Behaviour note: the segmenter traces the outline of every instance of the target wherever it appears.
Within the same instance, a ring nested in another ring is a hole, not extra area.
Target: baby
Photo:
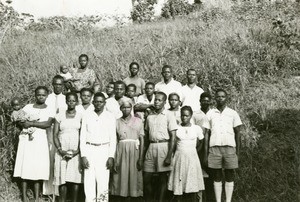
[[[65,82],[71,80],[72,78],[72,76],[70,72],[69,73],[69,68],[65,65],[61,65],[60,68],[60,73],[59,75],[63,77]]]
[[[32,117],[26,114],[26,113],[22,108],[21,110],[20,100],[17,98],[13,98],[11,101],[11,105],[13,109],[13,111],[11,115],[12,121],[16,123],[18,122],[33,121],[37,121],[40,119],[37,117]],[[30,141],[34,139],[33,135],[31,135],[35,132],[36,128],[32,127],[28,128],[21,131],[21,135],[28,135],[28,138]]]

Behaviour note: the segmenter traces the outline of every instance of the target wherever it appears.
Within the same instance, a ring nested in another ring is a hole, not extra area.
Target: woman
[[[35,91],[35,97],[36,101],[34,104],[30,104],[26,105],[23,109],[27,115],[34,117],[38,117],[38,121],[26,121],[20,124],[22,128],[27,129],[25,128],[35,127],[36,129],[31,136],[35,137],[30,141],[28,138],[28,135],[20,134],[14,172],[14,177],[20,177],[22,181],[22,198],[24,202],[28,201],[26,193],[27,189],[27,180],[33,181],[34,185],[34,196],[36,201],[38,200],[40,192],[40,185],[42,180],[48,180],[49,176],[49,153],[46,129],[50,127],[52,123],[54,114],[52,114],[52,110],[48,108],[45,102],[48,95],[48,89],[44,86],[38,86]]]
[[[66,94],[66,101],[68,108],[66,111],[62,111],[58,113],[55,117],[54,130],[54,142],[57,149],[55,156],[54,181],[55,185],[59,186],[59,190],[61,202],[65,202],[67,195],[67,189],[66,184],[71,182],[72,186],[72,192],[73,202],[78,202],[78,192],[79,184],[82,183],[82,176],[80,172],[80,168],[79,141],[79,132],[81,125],[81,114],[75,110],[78,101],[78,97],[76,93],[72,92]]]
[[[178,129],[176,133],[176,149],[175,154],[173,160],[173,168],[170,174],[168,186],[168,190],[172,191],[178,201],[187,201],[191,202],[196,201],[197,194],[200,190],[204,190],[204,182],[199,158],[197,152],[196,145],[198,144],[201,148],[202,142],[198,142],[204,138],[201,127],[196,125],[191,124],[190,120],[193,114],[192,108],[189,106],[185,106],[181,108],[181,124]]]
[[[131,112],[132,110],[132,105],[131,100],[127,99],[122,99],[120,103],[120,109],[122,112],[123,116],[117,120],[117,135],[118,141],[115,159],[115,172],[113,175],[113,180],[111,190],[111,194],[116,196],[127,197],[138,197],[143,196],[143,192],[142,165],[143,160],[142,155],[144,143],[143,139],[144,133],[143,123],[142,120],[136,117],[132,116]]]

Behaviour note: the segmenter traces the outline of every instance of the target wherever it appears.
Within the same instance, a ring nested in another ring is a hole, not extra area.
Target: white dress
[[[35,138],[29,142],[28,135],[20,134],[16,159],[14,171],[14,177],[21,177],[22,179],[35,180],[48,180],[49,176],[49,151],[47,138],[46,129],[36,128],[35,132],[31,135]],[[38,116],[40,122],[48,121],[49,118],[54,116],[52,111],[48,107],[43,109],[34,108],[32,104],[27,104],[23,109],[28,115],[33,116]]]
[[[204,190],[204,182],[203,178],[202,171],[196,148],[197,138],[201,140],[204,138],[202,130],[200,126],[194,125],[189,126],[191,127],[185,127],[179,126],[179,127],[176,133],[177,140],[176,151],[173,160],[173,167],[169,178],[168,189],[173,191],[174,195],[181,195],[184,193],[195,193],[201,190]]]

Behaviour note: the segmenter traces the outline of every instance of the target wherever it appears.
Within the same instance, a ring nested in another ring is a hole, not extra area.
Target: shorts
[[[209,148],[208,162],[208,166],[209,168],[218,169],[224,168],[225,169],[234,169],[238,168],[238,158],[236,154],[236,149],[235,147],[227,146],[215,146]]]
[[[169,147],[168,146],[168,142],[164,142],[162,143],[151,143],[149,146],[149,147],[145,156],[144,167],[144,172],[151,172],[149,173],[158,172],[164,172],[171,171],[171,165],[167,166],[164,165],[164,160],[166,159],[168,152]]]

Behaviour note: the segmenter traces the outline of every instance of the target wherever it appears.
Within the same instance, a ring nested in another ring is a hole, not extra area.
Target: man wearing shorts
[[[144,163],[144,184],[145,190],[144,195],[146,201],[165,201],[166,197],[168,178],[168,174],[171,169],[171,159],[174,146],[175,139],[177,127],[176,119],[172,114],[167,112],[164,108],[167,98],[166,94],[162,92],[156,92],[155,96],[154,105],[155,110],[147,117],[145,125],[145,145],[146,151]],[[154,185],[152,183],[152,179],[154,174],[158,175],[159,182]],[[158,199],[153,198],[157,193]]]
[[[204,127],[210,130],[210,136],[207,129],[205,133],[205,152],[209,156],[205,155],[205,162],[208,162],[208,167],[212,169],[214,174],[213,178],[214,180],[214,188],[216,200],[217,202],[221,202],[222,188],[222,169],[225,169],[225,186],[226,202],[230,202],[231,201],[234,185],[234,169],[238,168],[238,157],[240,149],[241,131],[242,122],[237,112],[231,109],[226,106],[227,94],[225,90],[219,88],[216,92],[215,98],[217,105],[215,109],[211,109],[207,114],[208,122]]]

